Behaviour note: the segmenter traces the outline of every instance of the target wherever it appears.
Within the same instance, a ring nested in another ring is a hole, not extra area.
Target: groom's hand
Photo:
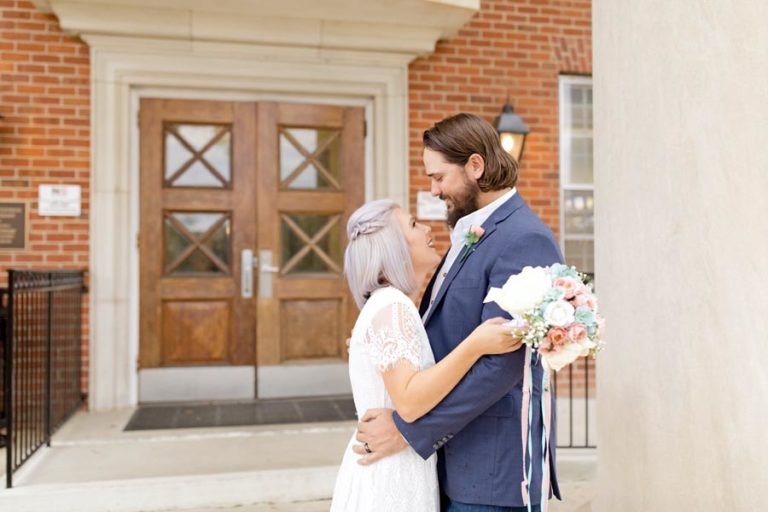
[[[357,462],[362,465],[370,465],[388,456],[395,454],[409,446],[395,425],[393,419],[393,409],[369,409],[364,415],[358,424],[357,441],[361,443],[352,447],[355,453],[363,456]],[[365,450],[366,442],[371,454]]]

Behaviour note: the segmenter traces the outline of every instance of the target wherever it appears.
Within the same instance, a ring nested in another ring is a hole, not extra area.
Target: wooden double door
[[[364,116],[362,108],[264,102],[236,102],[142,99],[140,106],[140,333],[139,364],[140,369],[240,366],[275,366],[346,359],[345,341],[357,313],[341,271],[348,216],[364,201]]]

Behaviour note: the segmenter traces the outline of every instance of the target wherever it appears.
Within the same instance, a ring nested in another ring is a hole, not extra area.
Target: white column
[[[607,320],[608,346],[598,363],[598,496],[592,509],[599,512],[764,510],[768,503],[760,491],[768,480],[768,92],[768,3],[760,0],[702,0],[695,2],[651,0],[597,0],[593,3],[595,128],[596,264],[599,294]]]

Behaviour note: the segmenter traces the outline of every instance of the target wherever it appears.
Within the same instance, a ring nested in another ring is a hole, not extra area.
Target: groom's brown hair
[[[499,136],[493,126],[479,116],[466,113],[460,113],[436,123],[433,127],[425,131],[423,135],[423,141],[424,147],[442,154],[447,162],[465,166],[472,154],[477,154],[483,157],[485,164],[484,173],[477,182],[481,191],[485,192],[514,187],[517,181],[518,169],[518,163],[503,148],[500,143]]]

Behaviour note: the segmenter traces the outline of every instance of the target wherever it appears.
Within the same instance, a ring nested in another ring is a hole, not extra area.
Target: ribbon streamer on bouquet
[[[546,512],[548,505],[549,488],[548,451],[549,414],[552,414],[548,407],[549,387],[548,369],[542,368],[541,395],[542,435],[541,439],[542,453],[541,467],[542,471],[540,506],[541,512]],[[523,432],[523,460],[525,465],[526,451],[526,446],[533,446],[532,434],[533,412],[533,377],[532,362],[533,350],[527,346],[523,391],[523,405],[527,404],[527,434]],[[528,459],[528,464],[523,485],[525,493],[524,499],[528,512],[532,512],[530,487],[532,482],[533,470],[533,451]]]

